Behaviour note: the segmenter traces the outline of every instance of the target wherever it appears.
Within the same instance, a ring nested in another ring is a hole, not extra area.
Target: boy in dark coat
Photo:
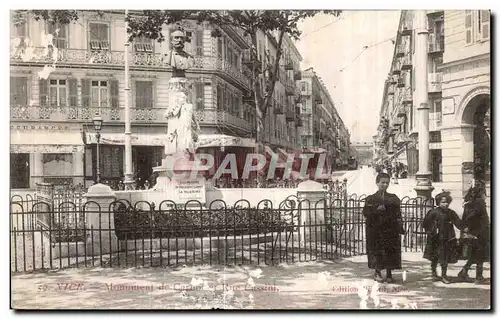
[[[462,223],[456,212],[448,208],[452,200],[448,192],[442,192],[435,197],[437,207],[429,211],[423,221],[423,227],[427,233],[427,240],[423,257],[431,261],[432,275],[434,281],[441,279],[446,284],[450,283],[447,273],[447,264],[457,262],[456,249],[456,238],[454,224],[458,229],[462,229]],[[436,269],[438,262],[441,266],[441,278],[437,274]]]
[[[468,252],[468,259],[465,265],[458,275],[459,278],[465,281],[469,280],[468,271],[473,264],[477,264],[476,273],[476,283],[480,283],[484,280],[483,273],[483,263],[489,261],[490,257],[490,224],[489,217],[486,210],[485,195],[484,189],[476,186],[470,189],[465,197],[464,212],[462,218],[464,226],[464,230],[470,237],[468,243],[469,247]]]
[[[363,214],[366,219],[366,244],[368,260],[368,267],[375,270],[375,280],[379,282],[383,281],[381,273],[381,269],[386,269],[386,282],[393,283],[392,272],[393,269],[401,269],[401,242],[400,235],[404,233],[401,216],[400,201],[397,196],[386,192],[390,182],[390,176],[385,173],[380,173],[376,178],[376,182],[379,190],[378,192],[366,198]]]

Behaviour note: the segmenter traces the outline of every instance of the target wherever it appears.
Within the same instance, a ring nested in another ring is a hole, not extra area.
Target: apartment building
[[[327,89],[312,67],[302,72],[302,78],[299,83],[301,98],[299,109],[303,127],[299,131],[301,147],[320,153],[325,152],[328,154],[327,158],[332,169],[339,169],[345,167],[348,163],[350,144],[350,135],[341,118]]]
[[[56,184],[91,185],[96,178],[97,142],[91,119],[98,114],[103,119],[100,143],[100,165],[101,179],[114,184],[124,177],[124,147],[125,61],[124,46],[126,34],[123,11],[108,11],[103,15],[90,11],[80,11],[79,20],[68,25],[53,25],[27,15],[18,26],[12,22],[10,59],[11,149],[11,188],[33,188],[37,182],[50,182]],[[238,161],[244,161],[246,154],[253,151],[255,144],[255,112],[249,68],[253,62],[250,52],[251,42],[240,30],[228,27],[219,28],[222,37],[215,38],[211,36],[214,27],[186,20],[179,24],[185,31],[188,39],[184,49],[195,57],[195,65],[186,75],[193,84],[191,100],[196,107],[196,117],[201,126],[200,143],[202,152],[211,153],[215,158],[214,173],[227,152],[236,153]],[[135,178],[148,179],[154,167],[161,164],[166,126],[164,114],[168,100],[167,84],[171,76],[171,69],[162,59],[170,48],[169,32],[175,26],[164,26],[166,41],[159,43],[146,38],[135,39],[129,50],[133,168]],[[279,81],[276,85],[273,106],[266,118],[264,142],[276,148],[290,150],[298,148],[297,127],[301,124],[295,108],[298,95],[294,82],[300,75],[300,55],[291,39],[285,36],[282,48],[284,52],[281,60]],[[269,66],[277,45],[274,35],[261,32],[258,37],[258,57],[262,72]]]
[[[430,10],[426,12],[429,34],[427,76],[428,89],[430,145],[430,164],[433,182],[441,182],[455,194],[461,196],[463,190],[467,188],[472,179],[489,179],[490,163],[490,60],[490,10],[454,10],[448,11]],[[416,128],[417,111],[413,96],[415,91],[415,68],[413,64],[415,49],[414,11],[402,11],[390,72],[385,84],[378,133],[375,139],[379,159],[402,162],[408,165],[410,175],[414,175],[418,170],[418,133]]]

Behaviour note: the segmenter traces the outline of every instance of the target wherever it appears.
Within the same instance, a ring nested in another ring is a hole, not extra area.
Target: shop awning
[[[407,158],[406,145],[405,145],[401,147],[389,158],[389,161],[394,161],[402,163],[405,165],[409,165],[407,163]]]
[[[223,146],[228,147],[232,146],[241,147],[253,148],[257,145],[254,140],[249,138],[244,138],[227,135],[221,134],[200,134],[199,139],[197,145],[198,148],[217,147],[221,147]]]
[[[309,153],[320,154],[328,152],[325,149],[321,148],[306,148],[304,152],[305,153]]]
[[[84,153],[84,146],[81,133],[82,132],[74,130],[62,131],[36,130],[28,130],[24,131],[18,130],[11,130],[10,143],[10,152],[13,153]]]
[[[131,134],[131,144],[135,146],[164,146],[165,144],[166,134],[165,136],[157,134],[153,135]],[[100,144],[107,145],[125,145],[125,133],[101,133]],[[97,138],[95,133],[86,133],[86,144],[97,144]]]

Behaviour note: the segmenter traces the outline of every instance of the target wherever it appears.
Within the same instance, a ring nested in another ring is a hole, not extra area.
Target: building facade
[[[341,169],[346,167],[348,163],[350,144],[350,134],[338,112],[332,99],[324,84],[313,69],[314,68],[310,68],[303,71],[301,79],[298,84],[300,91],[301,100],[299,109],[303,127],[299,130],[301,147],[319,152],[326,152],[328,161],[332,169]]]
[[[98,114],[103,119],[100,143],[100,168],[102,180],[114,184],[124,177],[124,106],[125,102],[124,45],[126,37],[124,13],[109,11],[102,15],[89,11],[80,11],[78,21],[65,25],[53,25],[27,15],[11,28],[10,76],[11,132],[11,188],[34,188],[37,182],[50,182],[56,184],[91,185],[96,179],[96,138],[91,119]],[[195,57],[195,65],[186,75],[193,83],[191,99],[196,108],[196,117],[201,127],[200,138],[204,151],[213,153],[217,160],[227,152],[235,152],[243,157],[255,146],[255,107],[251,100],[251,82],[248,64],[252,60],[249,53],[250,41],[239,29],[220,28],[221,37],[215,38],[211,36],[214,27],[187,20],[180,23],[188,38],[185,49]],[[171,69],[163,60],[164,54],[170,50],[169,31],[173,26],[164,26],[166,42],[159,43],[148,39],[136,39],[129,47],[133,168],[135,176],[143,181],[149,178],[152,168],[161,164],[166,126],[164,114],[168,100],[167,84],[172,74]],[[292,145],[295,131],[287,132],[282,124],[282,143],[286,140]],[[287,49],[290,53],[285,61],[301,59],[296,50]]]
[[[473,179],[490,181],[490,125],[489,121],[490,105],[490,10],[460,10],[446,11],[426,10],[429,35],[427,75],[429,112],[430,154],[429,158],[433,181],[442,183],[457,196],[462,196],[462,191],[467,189]],[[418,149],[417,110],[414,102],[415,82],[415,68],[413,64],[415,49],[414,11],[402,11],[390,72],[385,85],[378,132],[375,141],[379,161],[386,160],[407,163],[409,175],[414,175],[418,170]]]
[[[356,159],[359,165],[371,165],[373,160],[373,145],[370,143],[365,143],[367,142],[363,143],[355,143],[351,144],[351,156]]]

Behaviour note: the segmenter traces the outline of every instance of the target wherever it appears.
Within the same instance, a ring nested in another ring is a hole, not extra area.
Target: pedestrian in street
[[[467,242],[468,259],[465,265],[458,275],[460,280],[469,281],[468,272],[472,264],[477,264],[475,282],[480,283],[484,282],[483,271],[483,263],[489,261],[490,257],[490,223],[486,208],[485,198],[486,196],[484,187],[476,186],[469,189],[464,199],[464,212],[462,218],[464,226],[464,232],[469,238]]]
[[[457,249],[457,241],[455,233],[454,224],[458,229],[462,229],[462,223],[456,212],[449,208],[452,198],[449,192],[444,191],[435,196],[437,207],[429,211],[425,217],[423,223],[423,227],[427,234],[427,239],[424,251],[424,258],[431,261],[432,277],[434,281],[442,280],[445,284],[451,283],[447,274],[447,268],[448,264],[458,262]],[[441,279],[437,274],[436,268],[438,263],[441,265]]]
[[[381,270],[386,269],[386,276],[385,281],[390,283],[394,281],[392,277],[392,270],[397,269],[401,269],[401,242],[400,235],[404,233],[401,213],[400,200],[395,194],[387,193],[387,189],[390,183],[390,176],[385,173],[379,173],[376,178],[376,183],[378,187],[378,191],[374,194],[367,197],[365,203],[363,210],[363,214],[366,219],[366,245],[368,261],[368,267],[375,270],[375,275],[374,279],[379,282],[384,281],[382,277]]]

